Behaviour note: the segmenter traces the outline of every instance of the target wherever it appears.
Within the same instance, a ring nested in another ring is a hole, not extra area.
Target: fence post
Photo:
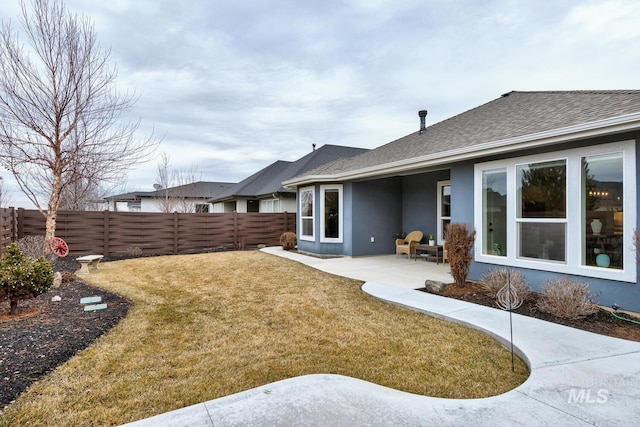
[[[284,222],[283,220],[284,226],[283,233],[288,231],[288,215],[287,211],[285,211],[283,212],[284,218]]]
[[[17,232],[15,237],[16,237],[14,241],[18,240],[23,237],[24,237],[24,212],[25,212],[24,208],[18,208],[17,217]]]
[[[15,242],[17,239],[17,233],[18,221],[16,209],[15,207],[11,207],[11,242]]]
[[[238,212],[234,210],[233,216],[234,214],[233,229],[233,240],[234,248],[237,249],[238,245]]]
[[[173,254],[176,255],[178,254],[179,240],[179,216],[178,212],[173,211]]]
[[[103,221],[103,232],[104,236],[103,241],[103,252],[104,256],[108,257],[110,248],[109,247],[109,238],[110,234],[109,225],[110,216],[109,210],[104,210]]]

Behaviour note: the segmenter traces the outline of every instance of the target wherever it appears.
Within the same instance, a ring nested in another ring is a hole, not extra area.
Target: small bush
[[[31,258],[36,259],[44,257],[46,261],[53,265],[58,256],[52,251],[52,250],[45,236],[39,235],[29,235],[17,240],[17,244],[24,255]]]
[[[292,250],[296,247],[297,241],[297,237],[295,233],[291,232],[284,232],[280,237],[280,242],[284,250]]]
[[[517,270],[508,271],[507,269],[490,269],[483,274],[480,283],[488,296],[495,299],[499,290],[505,286],[507,282],[507,276],[509,276],[511,286],[519,297],[524,301],[529,300],[532,296],[532,291],[525,278],[524,274]]]
[[[538,308],[542,311],[564,319],[578,319],[583,318],[596,312],[598,309],[597,303],[593,302],[594,295],[590,292],[589,284],[566,278],[547,280],[541,288],[541,294],[538,303]]]
[[[444,250],[446,250],[451,272],[455,282],[460,287],[464,287],[472,259],[472,250],[475,240],[476,231],[471,229],[467,224],[461,223],[450,223],[447,228],[444,235],[445,241]]]
[[[126,250],[127,256],[134,257],[138,257],[142,256],[143,252],[142,248],[141,248],[137,246],[128,246]]]
[[[9,300],[10,304],[10,314],[16,314],[18,301],[33,298],[49,290],[53,285],[54,274],[50,264],[42,257],[36,259],[25,256],[17,244],[13,243],[7,249],[0,260],[0,300]]]
[[[73,273],[68,271],[64,271],[62,272],[61,273],[61,282],[64,283],[69,283],[78,280],[78,277]]]

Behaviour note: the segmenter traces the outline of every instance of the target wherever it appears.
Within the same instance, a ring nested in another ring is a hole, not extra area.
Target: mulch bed
[[[534,294],[533,298],[512,312],[515,313],[548,321],[599,334],[640,342],[640,325],[614,318],[609,311],[601,309],[596,313],[585,318],[576,320],[563,319],[541,311],[537,307],[537,300],[538,294]],[[469,282],[462,288],[450,283],[445,289],[437,295],[453,298],[495,308],[498,307],[494,299],[486,295],[481,285],[475,282]],[[620,313],[624,317],[639,321],[640,319]],[[419,291],[428,292],[423,287]]]
[[[63,285],[33,299],[19,302],[17,315],[9,315],[9,302],[3,302],[0,307],[0,411],[33,383],[41,379],[57,367],[91,344],[125,317],[132,303],[124,298],[90,286],[80,280],[61,284]],[[105,310],[84,311],[84,306],[80,304],[80,298],[98,296],[108,305]],[[54,303],[51,299],[55,296],[61,296],[61,301]]]

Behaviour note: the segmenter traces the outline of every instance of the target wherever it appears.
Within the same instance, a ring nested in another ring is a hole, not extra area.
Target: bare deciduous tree
[[[94,211],[106,209],[107,205],[104,199],[109,193],[109,189],[113,187],[106,188],[100,183],[95,183],[85,178],[83,179],[73,180],[70,184],[65,187],[61,193],[59,209],[62,210],[87,211],[87,210]]]
[[[202,174],[198,171],[196,166],[192,165],[189,169],[171,170],[170,165],[170,157],[164,152],[158,165],[157,182],[156,190],[161,193],[158,199],[161,211],[168,213],[172,212],[191,213],[195,212],[195,205],[192,199],[198,196],[195,187],[189,185],[197,182],[202,179]]]
[[[159,197],[158,200],[161,212],[167,213],[172,212],[173,204],[168,197],[168,190],[171,185],[172,179],[170,168],[170,160],[169,155],[165,152],[163,152],[159,164],[158,162],[157,182],[154,186],[157,191],[163,190],[163,197]]]
[[[10,206],[13,202],[8,192],[5,187],[5,182],[2,176],[0,176],[0,208],[6,208]]]
[[[15,32],[10,22],[3,22],[0,32],[0,164],[14,175],[20,188],[46,218],[46,238],[55,236],[56,216],[64,189],[79,182],[92,185],[121,180],[131,166],[148,160],[156,144],[151,139],[137,140],[134,135],[140,123],[124,121],[123,115],[135,104],[135,97],[128,94],[121,95],[115,89],[116,69],[109,65],[110,51],[99,48],[93,26],[87,18],[78,16],[67,11],[62,0],[33,0],[31,13],[22,2],[21,20],[23,33]],[[19,35],[27,36],[28,47],[24,48]]]

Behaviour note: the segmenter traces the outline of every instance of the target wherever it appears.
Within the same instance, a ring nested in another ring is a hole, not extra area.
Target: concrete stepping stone
[[[84,306],[84,311],[93,311],[105,309],[107,308],[107,304],[105,303],[101,304],[88,305]]]

